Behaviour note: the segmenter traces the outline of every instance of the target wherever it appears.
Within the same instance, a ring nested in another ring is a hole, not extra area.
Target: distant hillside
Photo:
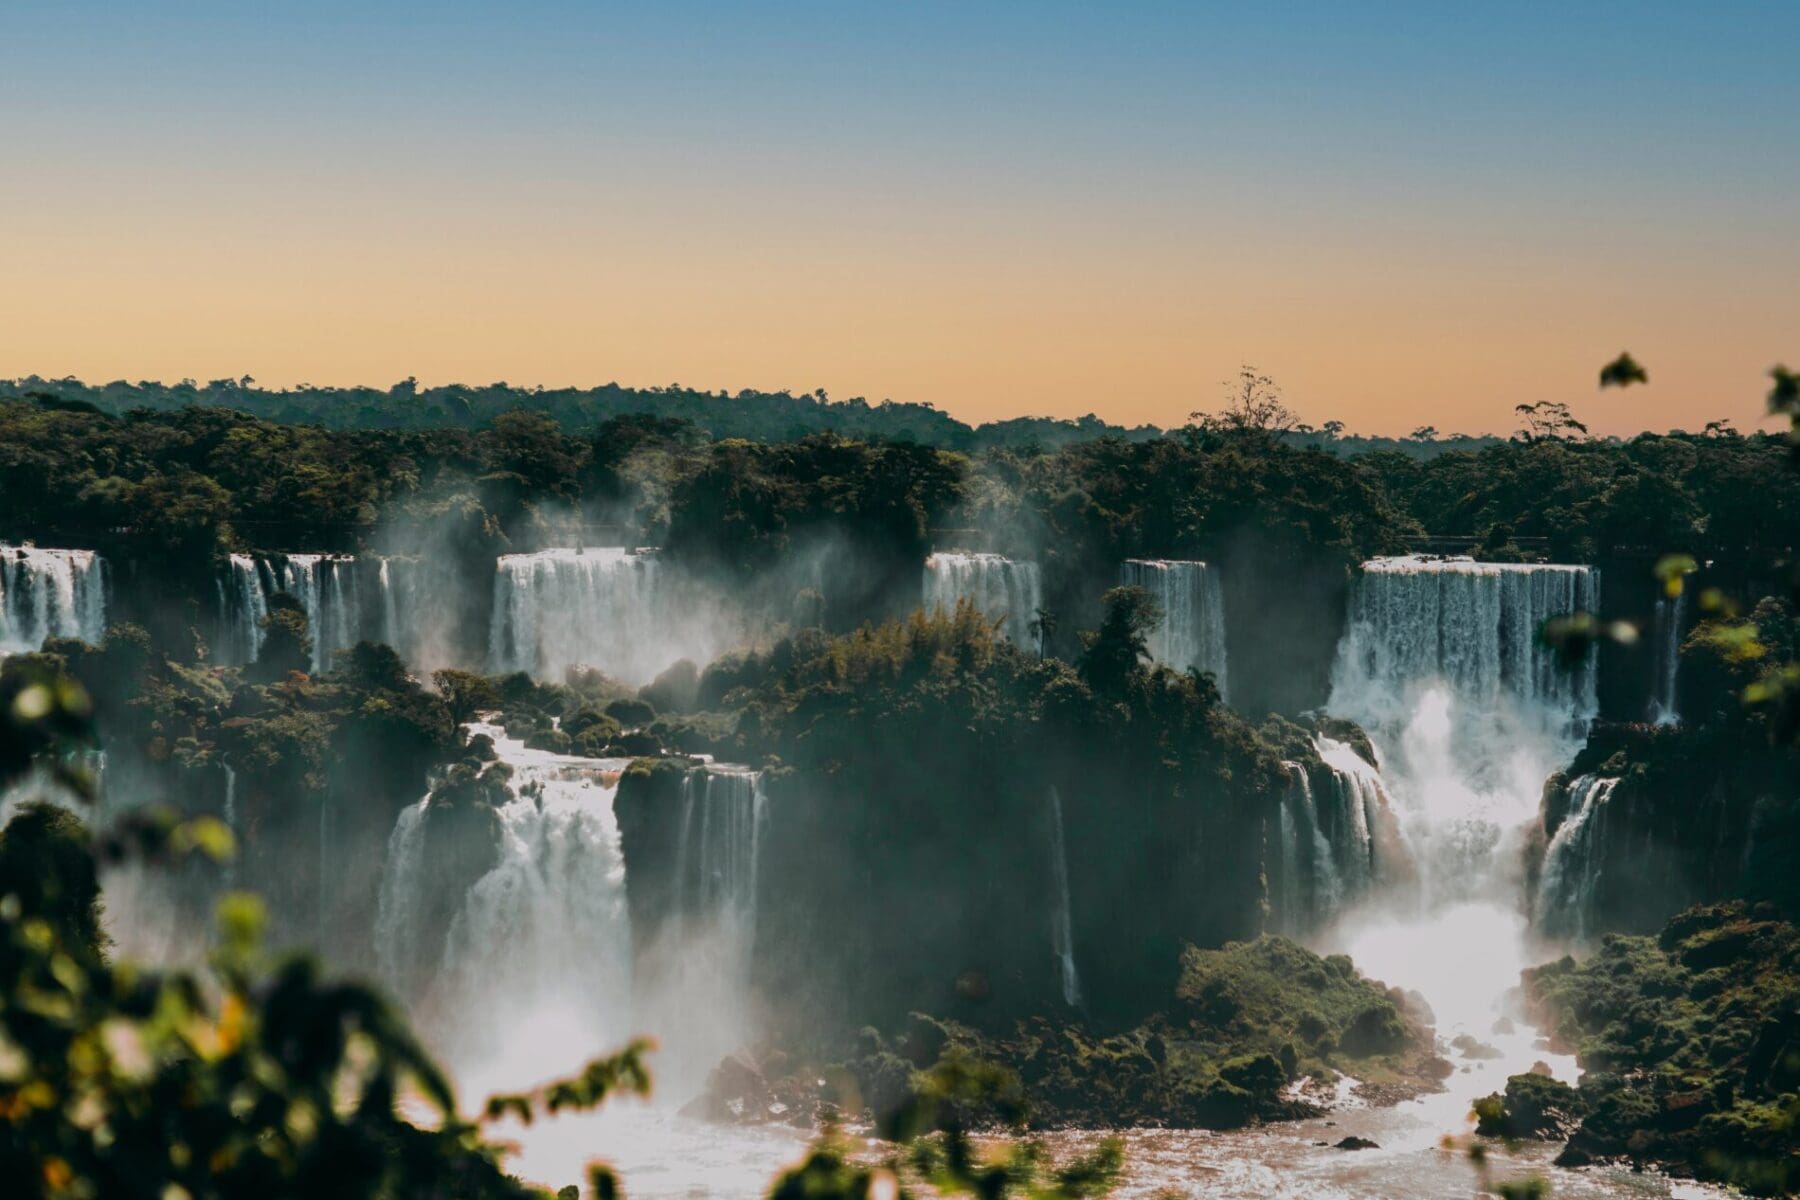
[[[264,389],[249,379],[233,380],[89,384],[79,380],[29,377],[0,381],[0,400],[48,396],[65,405],[88,405],[113,416],[137,409],[169,411],[191,406],[230,408],[283,424],[309,424],[342,430],[485,428],[501,413],[520,408],[544,412],[570,432],[592,429],[610,418],[641,413],[688,421],[714,438],[780,442],[825,431],[866,440],[908,442],[967,451],[995,448],[1051,450],[1112,435],[1135,443],[1163,437],[1166,431],[1153,425],[1117,426],[1091,414],[1074,420],[1023,416],[971,427],[928,403],[829,399],[824,392],[709,392],[678,386],[641,389],[609,384],[587,389],[524,388],[501,383],[420,388],[410,379],[385,390],[369,387]],[[1503,439],[1454,435],[1428,440],[1363,437],[1303,429],[1288,440],[1349,456],[1389,449],[1422,459],[1450,450],[1477,450]]]

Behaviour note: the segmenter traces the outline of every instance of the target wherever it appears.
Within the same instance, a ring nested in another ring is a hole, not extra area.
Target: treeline
[[[480,429],[514,409],[541,413],[570,433],[590,430],[614,418],[650,413],[691,423],[713,437],[777,441],[829,431],[847,437],[884,439],[966,450],[1002,445],[1051,447],[1110,434],[1141,440],[1161,436],[1156,426],[1112,426],[1093,414],[1074,420],[1023,417],[971,427],[926,403],[854,398],[835,402],[824,392],[708,391],[671,384],[664,387],[634,388],[612,383],[590,388],[520,388],[503,382],[483,386],[449,385],[425,389],[409,378],[389,388],[335,387],[260,388],[250,378],[174,383],[116,381],[96,387],[71,378],[51,380],[32,376],[0,382],[0,398],[26,398],[40,394],[116,416],[139,409],[168,413],[192,406],[232,409],[267,420],[348,430]]]
[[[541,412],[570,433],[584,432],[614,418],[650,413],[691,423],[711,437],[777,441],[829,431],[846,437],[907,441],[966,452],[999,447],[1046,450],[1110,435],[1141,442],[1164,436],[1165,430],[1153,425],[1117,426],[1092,414],[1070,419],[1024,416],[972,425],[953,418],[930,403],[831,399],[822,389],[809,393],[749,390],[712,392],[675,385],[637,389],[613,383],[590,388],[529,388],[500,383],[474,387],[458,384],[423,389],[411,378],[389,388],[333,387],[261,388],[250,377],[170,384],[146,381],[91,385],[77,379],[30,376],[0,381],[0,398],[54,397],[57,402],[118,416],[139,409],[166,412],[193,406],[227,408],[277,422],[356,430],[479,429],[507,411]],[[1327,421],[1320,427],[1298,425],[1284,436],[1295,446],[1351,455],[1385,449],[1425,459],[1450,450],[1478,450],[1503,440],[1490,435],[1440,434],[1424,428],[1405,438],[1347,434],[1341,421]]]
[[[825,525],[908,542],[977,531],[996,548],[1034,556],[1040,545],[1085,545],[1114,559],[1131,554],[1192,555],[1216,548],[1243,528],[1367,556],[1428,535],[1465,538],[1489,558],[1519,557],[1534,551],[1581,562],[1630,546],[1714,556],[1785,549],[1800,521],[1800,478],[1783,468],[1784,440],[1769,436],[1642,435],[1626,442],[1550,438],[1441,453],[1426,461],[1395,450],[1344,458],[1255,431],[1190,428],[1149,438],[1097,436],[1052,449],[989,448],[972,454],[886,436],[817,432],[765,440],[719,437],[668,411],[611,417],[577,434],[539,410],[508,408],[472,427],[347,430],[254,417],[230,408],[200,406],[110,415],[48,397],[0,402],[0,537],[89,546],[128,536],[136,546],[204,555],[226,549],[357,550],[381,521],[473,508],[508,542],[576,526],[617,530],[625,540],[685,547],[726,563],[754,567],[805,531]]]

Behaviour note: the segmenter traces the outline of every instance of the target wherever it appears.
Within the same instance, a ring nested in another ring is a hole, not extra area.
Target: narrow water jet
[[[1655,654],[1653,688],[1646,714],[1648,720],[1655,725],[1674,725],[1680,722],[1678,689],[1681,646],[1685,620],[1686,592],[1671,599],[1664,597],[1656,602],[1653,619],[1653,649]]]
[[[1058,961],[1063,1002],[1072,1008],[1080,1008],[1083,1002],[1081,985],[1074,952],[1072,906],[1070,888],[1068,859],[1062,801],[1058,787],[1052,785],[1049,790],[1051,826],[1051,866],[1055,889],[1055,905],[1052,922],[1053,945]]]

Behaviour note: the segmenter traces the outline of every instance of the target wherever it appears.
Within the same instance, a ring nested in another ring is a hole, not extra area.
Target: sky
[[[1303,419],[1371,433],[1511,431],[1515,403],[1564,400],[1599,433],[1757,422],[1771,364],[1800,359],[1800,3],[1219,4],[739,3],[182,3],[3,0],[0,25],[0,375],[165,380],[252,376],[265,385],[427,383],[752,387],[929,402],[971,422],[1032,413],[1171,425],[1219,402],[1220,383],[1247,362],[1276,378]],[[1650,368],[1649,387],[1598,392],[1597,369],[1624,348]]]

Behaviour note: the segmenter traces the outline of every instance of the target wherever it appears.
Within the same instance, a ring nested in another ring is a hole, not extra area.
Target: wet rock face
[[[757,1125],[786,1124],[809,1129],[828,1114],[826,1081],[804,1070],[795,1070],[792,1063],[778,1051],[759,1062],[744,1051],[726,1056],[710,1074],[705,1091],[682,1109],[683,1116],[727,1124]]]
[[[1380,1149],[1379,1144],[1371,1140],[1355,1136],[1347,1136],[1335,1144],[1335,1148],[1348,1151],[1355,1151],[1369,1149]]]

